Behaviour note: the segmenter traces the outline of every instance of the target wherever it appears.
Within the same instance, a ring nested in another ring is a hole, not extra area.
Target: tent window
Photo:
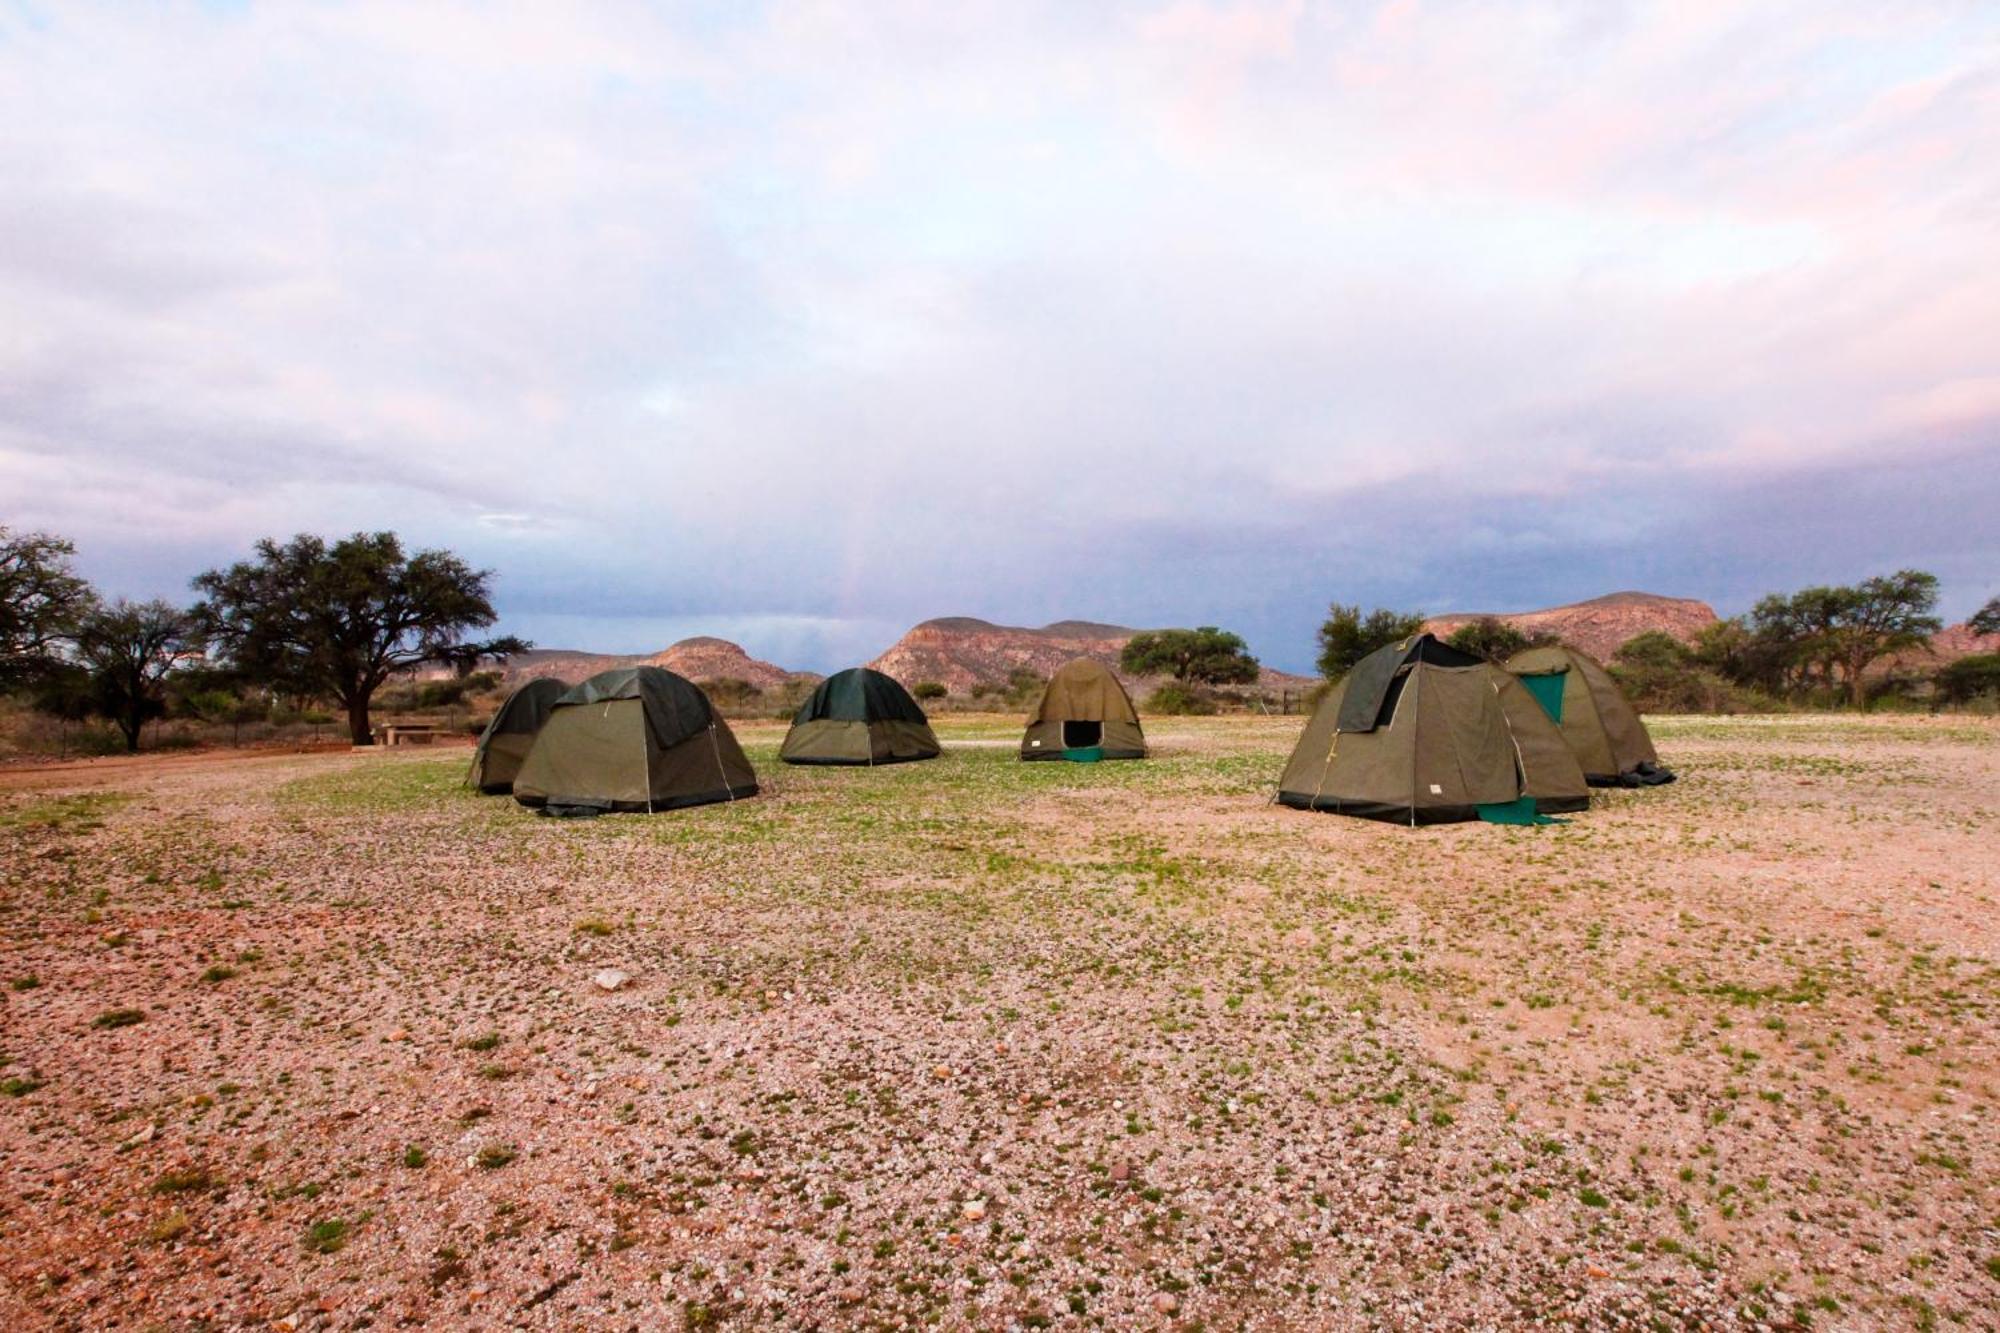
[[[1375,728],[1379,729],[1391,725],[1405,685],[1410,675],[1410,670],[1406,669],[1401,671],[1393,678],[1384,694],[1380,710],[1375,721]]]
[[[1102,739],[1102,721],[1065,720],[1062,724],[1063,744],[1065,748],[1087,748],[1099,745]]]

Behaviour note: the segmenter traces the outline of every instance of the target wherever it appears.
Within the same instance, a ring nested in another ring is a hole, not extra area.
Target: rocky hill
[[[534,649],[509,659],[502,670],[509,688],[531,679],[553,678],[575,683],[601,671],[627,666],[648,665],[664,667],[697,682],[727,679],[744,680],[762,690],[778,689],[796,681],[819,679],[810,673],[791,672],[771,663],[750,657],[742,647],[724,639],[701,635],[678,642],[652,655],[611,655],[559,649]]]
[[[2000,634],[1978,635],[1965,622],[1948,626],[1932,637],[1928,645],[1878,660],[1867,672],[1867,676],[1879,676],[1893,672],[1926,675],[1964,657],[1976,654],[2000,653]]]
[[[1614,593],[1573,604],[1533,611],[1496,613],[1451,613],[1427,619],[1425,628],[1442,637],[1488,614],[1525,632],[1552,634],[1596,657],[1606,659],[1633,636],[1659,629],[1686,643],[1719,618],[1710,605],[1696,600],[1629,591]]]
[[[955,694],[965,694],[978,684],[1004,685],[1014,670],[1028,670],[1043,678],[1074,657],[1093,657],[1112,667],[1129,689],[1142,690],[1156,682],[1130,677],[1118,669],[1119,656],[1126,642],[1138,631],[1128,627],[1068,619],[1037,628],[998,625],[972,617],[947,617],[921,622],[868,665],[910,685],[930,681],[942,683]],[[1268,690],[1301,690],[1314,684],[1312,679],[1266,669],[1259,683]]]

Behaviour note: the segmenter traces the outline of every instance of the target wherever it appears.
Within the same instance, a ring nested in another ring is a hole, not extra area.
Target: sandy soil
[[[1297,718],[1162,723],[1149,764],[1019,765],[1003,747],[961,745],[937,763],[858,771],[782,769],[775,726],[738,728],[771,790],[760,799],[670,815],[556,822],[457,789],[464,751],[125,765],[12,779],[0,805],[0,1311],[18,1328],[707,1327],[1995,1327],[1999,1308],[2000,726],[1961,719],[1664,720],[1655,733],[1681,784],[1606,798],[1562,827],[1403,829],[1265,805]],[[946,719],[944,739],[994,740],[1004,725]]]

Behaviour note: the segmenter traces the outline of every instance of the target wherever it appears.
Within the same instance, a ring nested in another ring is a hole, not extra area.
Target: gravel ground
[[[464,750],[44,771],[0,795],[0,1313],[25,1328],[690,1327],[1995,1327],[2000,1320],[2000,1129],[1995,1113],[2000,936],[2000,727],[1988,721],[1818,718],[1660,721],[1655,733],[1681,784],[1618,794],[1562,827],[1405,829],[1264,805],[1297,719],[1159,723],[1149,764],[1021,765],[1001,746],[1012,724],[949,719],[940,762],[857,771],[782,769],[775,726],[740,729],[769,794],[692,812],[563,823],[458,790]]]

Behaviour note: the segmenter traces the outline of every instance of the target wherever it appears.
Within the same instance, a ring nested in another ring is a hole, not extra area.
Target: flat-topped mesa
[[[1600,659],[1608,659],[1627,641],[1649,631],[1661,631],[1687,643],[1719,619],[1711,606],[1702,601],[1634,591],[1622,591],[1571,604],[1531,611],[1494,613],[1458,612],[1431,617],[1424,627],[1441,638],[1488,615],[1525,633],[1553,634],[1566,643]]]
[[[1138,695],[1157,682],[1125,673],[1118,664],[1125,645],[1139,631],[1128,626],[1068,618],[1040,627],[1005,626],[974,617],[950,616],[926,620],[913,627],[869,665],[911,686],[926,682],[940,683],[956,694],[968,693],[975,685],[1005,685],[1015,671],[1027,671],[1045,680],[1066,662],[1081,657],[1096,659],[1111,668],[1121,684]],[[1299,690],[1312,683],[1307,679],[1268,670],[1261,682],[1267,689]]]
[[[713,636],[697,636],[679,641],[653,654],[608,654],[562,649],[534,649],[508,659],[501,670],[509,687],[530,679],[557,678],[573,683],[603,671],[628,666],[661,666],[698,683],[727,679],[745,681],[760,690],[778,689],[797,681],[817,680],[812,673],[792,672],[767,661],[753,658],[738,644]]]

